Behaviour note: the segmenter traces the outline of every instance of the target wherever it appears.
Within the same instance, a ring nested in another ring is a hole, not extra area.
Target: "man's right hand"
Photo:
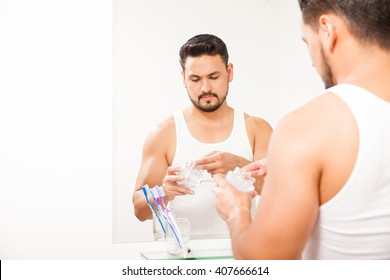
[[[176,174],[182,171],[183,170],[179,167],[174,167],[170,166],[167,170],[165,177],[164,177],[162,186],[164,190],[165,194],[165,198],[166,197],[168,201],[173,200],[176,196],[181,195],[194,194],[194,191],[191,190],[181,185],[180,186],[180,182],[184,180],[183,176]]]

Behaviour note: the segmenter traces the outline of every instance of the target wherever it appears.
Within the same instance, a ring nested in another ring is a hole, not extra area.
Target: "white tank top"
[[[174,113],[174,117],[176,129],[176,150],[172,166],[183,166],[185,162],[198,160],[205,155],[213,151],[225,151],[243,157],[250,161],[253,161],[253,152],[247,134],[245,124],[244,113],[235,109],[233,128],[229,137],[224,141],[217,143],[204,143],[194,138],[191,134],[186,124],[182,110]],[[197,239],[214,237],[215,238],[229,238],[229,232],[226,224],[219,216],[216,210],[215,203],[215,196],[211,190],[213,183],[203,183],[195,189],[195,195],[178,196],[168,204],[176,217],[188,217],[190,221],[191,239]],[[210,174],[203,170],[203,177],[206,181],[211,179]]]
[[[341,84],[327,90],[327,92],[333,92],[343,100],[349,108],[354,116],[359,132],[359,146],[357,158],[351,175],[341,190],[329,201],[321,206],[316,224],[304,251],[303,258],[308,259],[390,259],[390,104],[362,88],[351,85]]]

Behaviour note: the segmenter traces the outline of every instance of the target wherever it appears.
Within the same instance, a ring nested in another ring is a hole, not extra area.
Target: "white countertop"
[[[167,248],[165,241],[153,241],[151,242],[122,243],[113,244],[116,252],[115,253],[117,259],[145,259],[140,253],[158,252],[165,253]],[[192,252],[206,251],[215,252],[215,251],[226,252],[231,251],[231,244],[230,239],[204,239],[200,240],[189,240],[189,247]]]

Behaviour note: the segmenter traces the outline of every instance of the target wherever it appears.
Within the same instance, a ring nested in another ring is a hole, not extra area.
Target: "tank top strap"
[[[230,140],[233,146],[236,143],[240,143],[239,146],[240,152],[239,154],[245,158],[251,161],[253,160],[253,153],[251,144],[248,135],[246,127],[245,118],[245,113],[239,109],[235,109],[234,114],[234,125],[233,130],[229,138],[229,142]]]
[[[237,133],[241,134],[244,131],[246,131],[245,118],[244,114],[242,111],[235,109],[234,112],[234,121],[233,128],[232,132],[230,136],[231,137]]]
[[[190,136],[189,133],[184,117],[182,109],[178,111],[175,111],[173,115],[174,117],[175,124],[176,130],[176,136],[178,139],[182,139],[184,135],[185,136],[188,137]]]

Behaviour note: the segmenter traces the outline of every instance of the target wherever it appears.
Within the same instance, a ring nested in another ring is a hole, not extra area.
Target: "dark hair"
[[[206,34],[201,34],[195,36],[190,39],[181,47],[179,52],[180,58],[180,65],[184,70],[185,61],[188,56],[195,57],[206,55],[214,56],[215,55],[220,55],[222,59],[226,66],[228,65],[228,61],[229,57],[226,45],[221,39],[214,35]]]
[[[319,23],[318,19],[322,14],[329,13],[333,13],[343,18],[345,21],[351,34],[363,43],[373,43],[386,50],[390,49],[390,5],[389,0],[298,0],[302,14],[303,22],[309,25],[313,28],[317,28]]]

